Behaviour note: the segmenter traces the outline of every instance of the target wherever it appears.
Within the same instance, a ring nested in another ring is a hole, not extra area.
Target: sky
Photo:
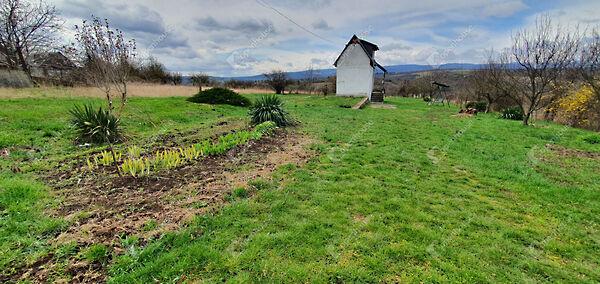
[[[59,9],[65,23],[66,41],[72,39],[73,27],[92,15],[108,19],[112,26],[123,30],[126,37],[135,39],[138,46],[138,58],[155,57],[170,70],[185,73],[203,72],[213,76],[235,76],[256,75],[276,69],[287,71],[330,68],[353,34],[380,46],[375,58],[381,65],[414,64],[438,65],[445,63],[482,63],[490,51],[509,47],[512,33],[524,28],[531,28],[539,15],[549,15],[561,26],[590,28],[600,25],[600,1],[564,0],[531,1],[521,0],[447,0],[443,1],[417,0],[188,0],[56,0],[50,2]]]

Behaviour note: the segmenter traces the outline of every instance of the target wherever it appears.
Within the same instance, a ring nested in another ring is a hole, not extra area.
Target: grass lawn
[[[458,109],[427,105],[419,100],[395,98],[386,99],[397,109],[365,109],[357,111],[339,106],[352,104],[356,100],[311,96],[285,96],[287,109],[303,123],[295,130],[313,137],[317,142],[311,147],[318,152],[305,166],[286,165],[279,168],[271,182],[259,181],[259,190],[253,197],[236,199],[216,213],[198,216],[187,228],[167,234],[141,248],[135,247],[114,259],[109,266],[110,281],[121,283],[175,282],[179,281],[236,282],[600,282],[600,145],[585,142],[591,132],[545,123],[526,128],[516,121],[499,120],[494,113],[468,118],[453,116]],[[3,100],[0,112],[0,147],[15,147],[8,159],[0,159],[0,207],[2,214],[0,234],[0,271],[10,270],[9,263],[23,259],[36,259],[56,249],[44,243],[66,226],[63,220],[44,217],[43,209],[52,206],[51,189],[35,181],[37,171],[51,166],[53,162],[86,151],[71,145],[65,110],[84,99],[60,98]],[[224,120],[231,122],[225,127],[242,127],[246,121],[246,109],[192,105],[179,98],[134,98],[128,110],[126,126],[132,142],[155,141],[158,135],[193,129],[206,136],[215,131],[214,124]],[[8,169],[17,163],[22,173],[14,174]]]

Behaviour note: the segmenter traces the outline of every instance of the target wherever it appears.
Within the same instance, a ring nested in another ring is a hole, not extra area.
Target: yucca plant
[[[116,155],[113,148],[113,143],[121,141],[122,135],[119,118],[115,116],[108,110],[103,110],[101,106],[97,111],[92,105],[84,105],[83,107],[77,106],[70,110],[71,117],[71,121],[77,132],[77,140],[81,142],[98,143],[106,143],[109,145],[109,149],[113,157],[113,162],[116,172],[121,176],[120,170],[117,161]]]
[[[292,125],[295,123],[288,113],[283,109],[283,103],[278,96],[274,95],[265,95],[256,100],[250,110],[251,122],[256,125],[264,122],[271,121],[275,123],[281,127]]]
[[[77,132],[77,140],[81,142],[94,143],[116,143],[122,140],[122,132],[120,128],[120,120],[109,111],[100,107],[96,110],[92,105],[84,105],[83,107],[77,106],[70,110],[71,117],[71,121]]]

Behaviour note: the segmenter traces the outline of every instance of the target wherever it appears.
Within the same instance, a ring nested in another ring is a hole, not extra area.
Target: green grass
[[[600,276],[600,162],[597,158],[575,157],[563,158],[545,148],[547,144],[598,153],[600,145],[587,142],[590,132],[547,123],[524,128],[518,121],[499,120],[496,113],[473,118],[455,118],[456,109],[437,106],[430,107],[418,99],[388,99],[397,109],[366,109],[358,111],[340,107],[354,103],[352,99],[299,96],[283,96],[286,107],[301,123],[298,130],[319,140],[312,148],[319,153],[305,166],[285,166],[276,171],[274,182],[256,181],[247,189],[237,189],[228,205],[214,215],[199,216],[187,229],[165,235],[132,254],[118,256],[109,268],[112,283],[176,282],[181,279],[217,282],[495,282],[599,282]],[[128,131],[136,141],[153,140],[157,134],[196,128],[207,134],[215,130],[208,126],[223,119],[243,122],[247,110],[221,106],[214,108],[187,104],[183,98],[134,99],[130,107]],[[42,134],[50,128],[65,134],[65,114],[58,114],[75,102],[65,99],[46,100],[29,109],[36,99],[10,101],[0,112],[0,127],[12,127],[15,137],[0,139],[0,143],[32,144],[45,150],[31,155],[37,158],[63,156],[79,151],[60,134],[47,146]],[[30,120],[24,129],[9,124],[7,120]],[[245,198],[246,190],[254,190],[253,197]],[[47,226],[42,226],[36,234],[43,236]],[[31,197],[39,204],[47,204],[41,198]]]
[[[46,187],[41,184],[28,179],[7,174],[0,174],[0,264],[0,274],[8,273],[15,269],[17,264],[33,260],[46,254],[48,249],[47,240],[54,234],[65,228],[65,222],[58,219],[45,216],[43,212],[46,206],[51,204]]]
[[[49,191],[43,184],[43,177],[36,175],[42,171],[62,166],[62,161],[68,161],[89,151],[99,150],[81,148],[73,143],[75,135],[69,124],[69,111],[73,106],[91,102],[99,106],[104,101],[90,98],[63,98],[42,97],[38,98],[12,99],[1,100],[0,117],[0,149],[9,148],[10,157],[0,157],[0,226],[0,274],[34,261],[47,254],[51,248],[48,242],[55,232],[66,225],[62,220],[46,217],[43,212],[55,206]],[[183,135],[187,138],[207,139],[217,131],[244,127],[247,123],[245,119],[247,110],[242,108],[223,106],[217,108],[186,102],[182,96],[171,98],[132,98],[126,110],[123,122],[128,141],[120,147],[125,151],[128,145],[144,146],[162,142],[161,137],[165,135],[180,132],[193,131],[194,135]],[[217,123],[225,121],[229,123],[220,127]],[[14,168],[18,168],[19,174],[13,174]],[[175,140],[179,139],[176,134]]]

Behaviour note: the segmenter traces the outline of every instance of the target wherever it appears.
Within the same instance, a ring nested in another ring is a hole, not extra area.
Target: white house
[[[377,63],[374,57],[375,51],[379,50],[377,45],[361,39],[354,35],[335,62],[334,65],[336,68],[336,92],[337,96],[345,96],[368,97],[373,101],[383,101],[383,90],[375,92],[377,97],[372,97],[373,93],[375,72],[375,68],[381,69],[385,74],[387,71],[384,67]]]

